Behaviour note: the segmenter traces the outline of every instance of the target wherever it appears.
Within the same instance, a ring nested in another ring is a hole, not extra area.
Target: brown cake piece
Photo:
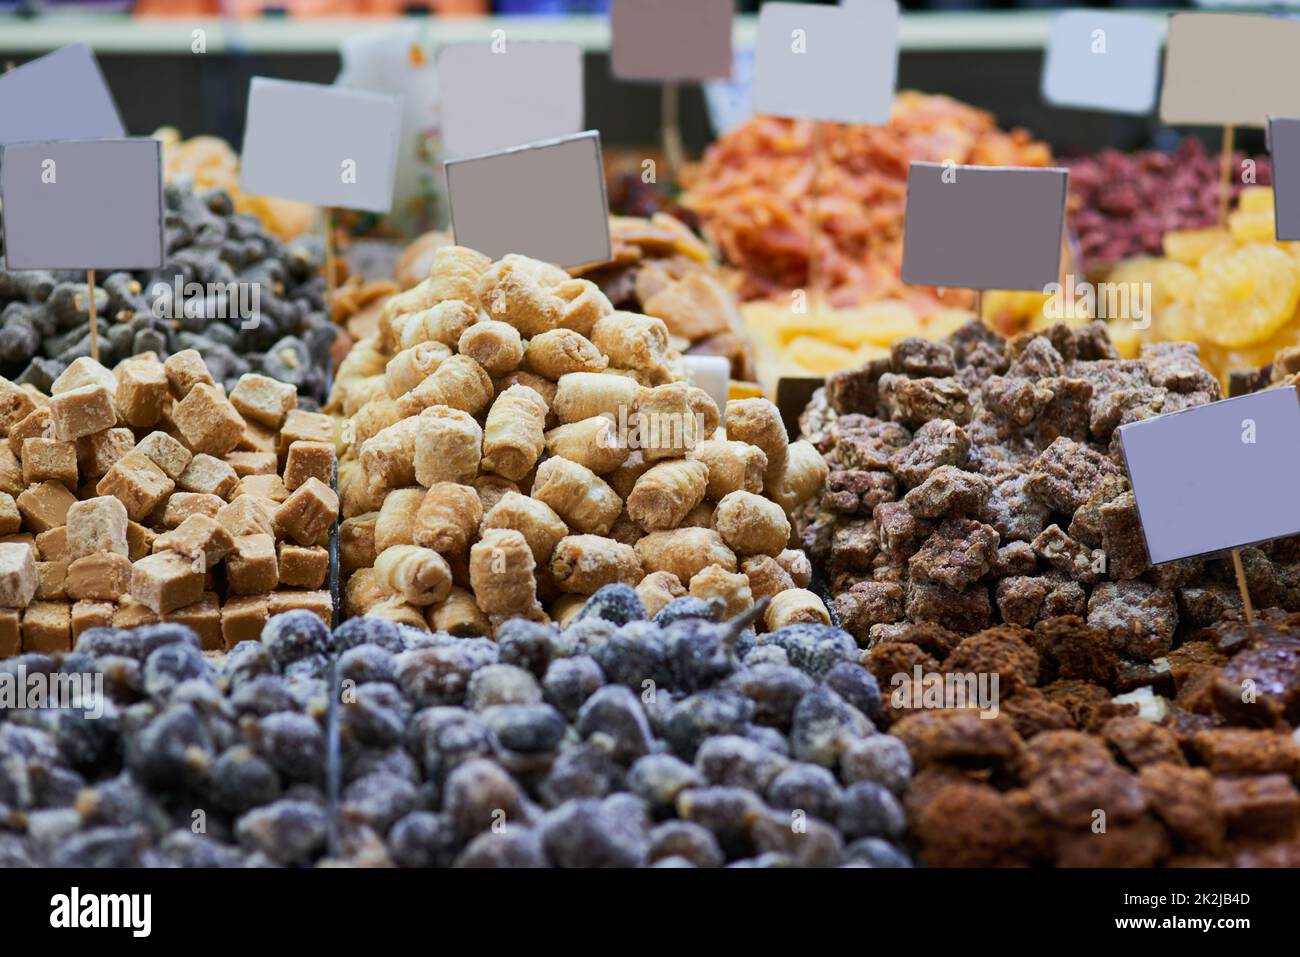
[[[1058,512],[1070,515],[1101,487],[1105,477],[1120,475],[1119,467],[1110,459],[1091,448],[1069,438],[1059,437],[1034,461],[1025,490],[1029,495]]]
[[[1004,578],[997,582],[994,594],[998,609],[1004,621],[1030,628],[1043,620],[1070,615],[1082,615],[1086,609],[1086,594],[1082,586],[1057,573],[1040,576],[1018,576]]]
[[[889,468],[906,489],[920,485],[936,468],[946,465],[962,468],[966,466],[971,446],[970,439],[965,430],[951,420],[940,419],[927,422],[917,429],[910,443],[905,447],[893,453],[889,460]]]
[[[1124,656],[1149,660],[1164,655],[1170,648],[1178,623],[1177,603],[1171,593],[1141,581],[1109,582],[1099,584],[1090,597],[1088,605],[1088,623],[1106,632],[1117,651]]]
[[[906,602],[905,609],[907,616],[915,621],[933,622],[955,631],[974,632],[991,623],[992,611],[988,590],[984,585],[977,583],[960,592],[937,583],[910,580],[905,587]]]
[[[1190,768],[1170,762],[1157,762],[1142,767],[1138,773],[1138,780],[1151,810],[1175,835],[1194,849],[1216,855],[1222,852],[1225,830],[1224,819],[1214,798],[1212,774],[1204,768]]]
[[[914,581],[935,583],[960,591],[983,577],[989,570],[997,552],[998,536],[994,529],[974,520],[962,518],[945,519],[909,560],[908,567]]]
[[[1186,760],[1176,738],[1166,729],[1143,719],[1129,716],[1113,718],[1105,723],[1101,730],[1103,737],[1128,765],[1136,769],[1163,762],[1185,766]]]

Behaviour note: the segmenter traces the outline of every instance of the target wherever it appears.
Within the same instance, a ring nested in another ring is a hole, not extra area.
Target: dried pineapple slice
[[[1270,337],[1292,318],[1300,295],[1300,273],[1293,258],[1275,246],[1251,243],[1242,247],[1201,272],[1200,284],[1195,299],[1196,322],[1207,340],[1224,348],[1240,348]]]
[[[1239,194],[1238,201],[1238,209],[1247,213],[1267,212],[1271,214],[1274,208],[1274,196],[1273,189],[1268,186],[1245,187]]]
[[[1239,210],[1229,216],[1229,230],[1233,238],[1239,242],[1264,242],[1271,243],[1276,239],[1274,214],[1271,208],[1261,211],[1251,211]]]
[[[1214,248],[1230,241],[1230,236],[1226,231],[1218,228],[1178,230],[1167,232],[1163,238],[1163,247],[1166,257],[1180,263],[1196,266],[1203,256]]]

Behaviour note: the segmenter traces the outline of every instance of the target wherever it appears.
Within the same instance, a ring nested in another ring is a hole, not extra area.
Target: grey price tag
[[[1268,146],[1271,154],[1275,215],[1275,236],[1280,241],[1300,241],[1300,117],[1270,117],[1268,129]]]
[[[0,205],[3,209],[7,266],[12,269],[154,269],[162,266],[164,252],[161,142],[153,139],[111,139],[101,140],[36,142],[5,145],[0,164]]]
[[[1147,15],[1087,10],[1065,11],[1052,18],[1042,74],[1042,94],[1045,101],[1055,106],[1142,115],[1150,113],[1155,106],[1159,73],[1161,36],[1158,22]]]
[[[908,284],[977,289],[1040,290],[1058,280],[1064,227],[1068,171],[1052,168],[986,167],[913,162],[909,171],[902,278]]]
[[[1300,533],[1300,497],[1296,493],[1296,477],[1300,472],[1300,401],[1294,386],[1263,391],[1121,426],[1120,437],[1150,559],[1155,564],[1222,551]]]
[[[646,81],[700,81],[728,78],[731,73],[733,0],[613,0],[610,13],[611,35],[611,70],[619,79]]]
[[[570,137],[542,142],[482,156],[448,161],[445,165],[452,227],[456,242],[496,259],[513,252],[569,267],[608,261],[612,256],[599,133],[590,131]]]
[[[240,188],[244,193],[275,196],[321,206],[387,213],[391,207],[401,128],[401,97],[338,87],[254,77],[250,86],[245,133],[242,150]]]
[[[126,132],[115,103],[92,51],[86,44],[72,44],[0,75],[0,144],[36,141],[123,138]]]

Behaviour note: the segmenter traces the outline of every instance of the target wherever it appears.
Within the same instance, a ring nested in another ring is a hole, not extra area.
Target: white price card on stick
[[[1156,103],[1162,37],[1158,21],[1147,15],[1088,10],[1070,10],[1052,17],[1044,60],[1041,87],[1044,100],[1054,106],[1139,115],[1150,114]]]
[[[448,157],[473,156],[544,140],[576,134],[584,128],[583,53],[577,44],[560,42],[518,42],[504,38],[489,44],[456,44],[445,47],[437,57],[438,81],[441,94],[441,129],[444,151]]]
[[[895,0],[861,0],[842,6],[818,6],[780,2],[765,3],[760,9],[755,50],[755,73],[752,90],[754,112],[774,116],[858,124],[884,124],[891,116],[897,70],[899,13]]]
[[[6,145],[0,155],[0,205],[3,209],[6,262],[9,269],[152,269],[162,267],[164,253],[163,212],[162,143],[152,138],[19,143]]]
[[[495,260],[513,252],[567,267],[608,261],[612,257],[608,210],[599,133],[588,131],[574,136],[546,141],[476,157],[448,160],[445,166],[451,225],[456,243],[475,249]]]
[[[401,97],[326,85],[253,77],[250,87],[241,163],[240,190],[247,194],[275,196],[321,206],[387,213],[391,206],[401,129]]]
[[[1300,398],[1293,386],[1227,399],[1120,426],[1119,434],[1150,559],[1155,564],[1218,552],[1300,533],[1300,495],[1296,495],[1296,476],[1300,474]]]
[[[611,38],[611,68],[614,76],[622,80],[695,82],[727,78],[731,73],[733,0],[612,0],[610,12]]]
[[[0,75],[0,144],[37,141],[123,138],[126,132],[113,98],[91,49],[86,44],[71,44]]]
[[[917,162],[910,164],[906,206],[902,279],[908,284],[988,290],[1041,290],[1058,280],[1065,218],[1068,170],[1052,168],[987,167]]]
[[[1173,14],[1168,23],[1164,75],[1159,111],[1160,121],[1172,125],[1266,126],[1269,115],[1300,115],[1300,21],[1273,16],[1198,12]]]

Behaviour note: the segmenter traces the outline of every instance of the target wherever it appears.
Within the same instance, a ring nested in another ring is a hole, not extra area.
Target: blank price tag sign
[[[451,160],[445,164],[452,228],[456,243],[477,250],[495,260],[513,252],[568,267],[608,261],[612,256],[599,133],[592,131],[477,157]]]
[[[1150,558],[1154,564],[1226,550],[1300,533],[1300,496],[1296,495],[1296,477],[1300,472],[1300,399],[1292,386],[1229,399],[1121,426],[1120,437]]]
[[[1156,103],[1161,37],[1158,22],[1148,16],[1087,10],[1066,11],[1054,16],[1051,22],[1042,78],[1043,99],[1054,106],[1143,115],[1151,112]]]
[[[72,44],[0,75],[0,143],[109,138],[123,138],[126,133],[115,103],[93,54],[86,44]]]
[[[445,47],[438,56],[438,78],[442,103],[441,130],[446,155],[453,157],[473,156],[578,133],[583,129],[584,115],[582,51],[576,44],[555,42],[518,42],[503,40],[498,44],[461,44]]]
[[[976,289],[1039,290],[1058,280],[1065,213],[1068,171],[1054,168],[986,167],[913,162],[909,170],[902,277],[907,284]]]
[[[611,69],[618,79],[639,81],[675,81],[698,82],[729,77],[731,72],[733,0],[613,0],[610,13],[611,33]]]
[[[767,2],[760,8],[755,54],[755,73],[752,96],[754,112],[774,116],[859,124],[883,125],[891,115],[897,70],[899,10],[894,0],[860,0],[844,6],[816,6],[779,2]]]
[[[1280,241],[1300,241],[1300,117],[1270,117],[1268,131],[1269,149],[1271,154],[1275,213],[1275,236]]]
[[[1164,77],[1159,113],[1162,122],[1172,125],[1266,126],[1268,116],[1300,115],[1300,21],[1276,17],[1235,14],[1189,13],[1172,15],[1168,24]]]
[[[12,269],[154,269],[163,264],[162,142],[152,139],[101,140],[21,143],[5,146],[0,161],[0,203],[3,207],[7,266]]]
[[[250,86],[239,189],[244,193],[279,197],[321,206],[387,213],[391,206],[401,127],[400,97],[331,86],[254,77]]]

